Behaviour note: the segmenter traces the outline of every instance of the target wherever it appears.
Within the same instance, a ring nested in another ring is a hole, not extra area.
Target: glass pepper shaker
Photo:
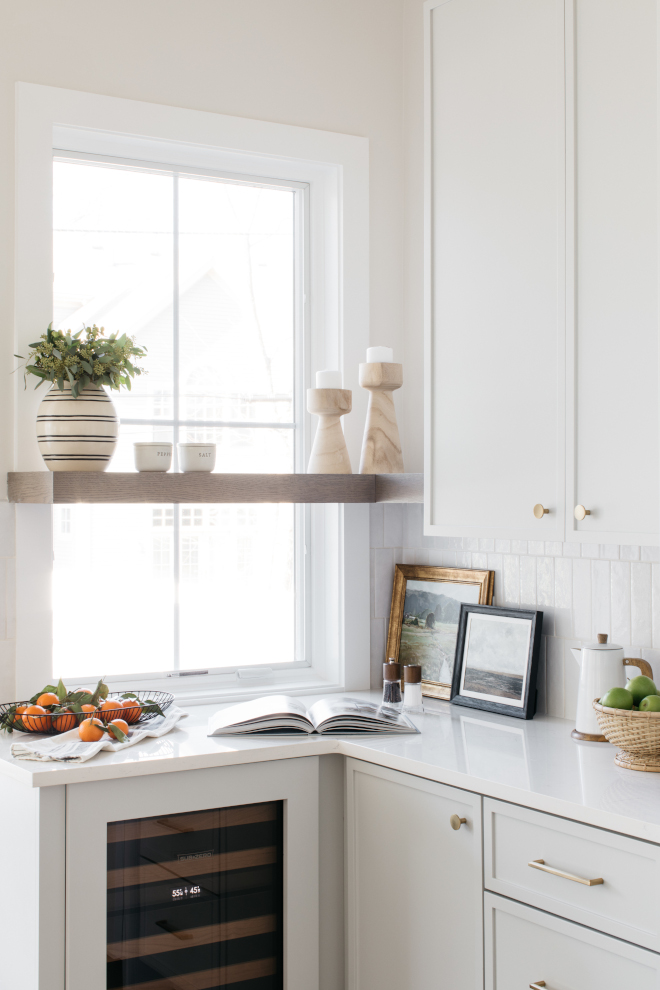
[[[423,713],[422,696],[422,669],[420,665],[412,665],[405,665],[403,669],[404,681],[404,687],[403,706],[404,710]]]
[[[402,687],[401,683],[402,671],[402,665],[397,662],[395,658],[390,658],[387,663],[383,663],[383,706],[399,711],[402,709]]]

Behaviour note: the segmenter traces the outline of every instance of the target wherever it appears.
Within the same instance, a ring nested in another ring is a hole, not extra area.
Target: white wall
[[[6,1],[1,5],[0,66],[0,379],[6,383],[0,390],[0,479],[14,466],[12,382],[13,355],[13,293],[14,83],[23,81],[364,136],[370,139],[371,342],[402,349],[403,165],[403,89],[402,0],[251,0],[187,0],[115,0],[110,4],[96,0],[20,0],[19,4]],[[13,697],[12,624],[5,639],[0,615],[0,700]],[[0,514],[0,558],[13,542],[13,513]],[[44,330],[51,317],[44,312],[42,326],[35,327],[35,337]]]

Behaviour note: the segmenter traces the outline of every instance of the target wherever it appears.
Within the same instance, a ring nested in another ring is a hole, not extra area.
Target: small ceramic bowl
[[[196,443],[178,443],[179,464],[181,472],[210,472],[214,470],[216,459],[216,444],[212,443]]]
[[[173,444],[168,442],[136,442],[134,446],[135,467],[138,472],[166,472],[170,469],[172,461]]]

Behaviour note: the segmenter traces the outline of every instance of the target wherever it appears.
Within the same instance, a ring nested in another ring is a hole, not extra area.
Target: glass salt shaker
[[[420,665],[414,665],[405,665],[403,669],[404,681],[403,707],[405,711],[423,713],[422,696],[422,670]]]
[[[383,706],[398,711],[402,710],[402,689],[401,685],[402,665],[393,658],[390,658],[387,663],[383,663]]]

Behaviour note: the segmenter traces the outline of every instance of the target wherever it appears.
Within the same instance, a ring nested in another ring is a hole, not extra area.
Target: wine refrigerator
[[[271,802],[107,823],[107,989],[117,990],[283,990],[283,801]]]

